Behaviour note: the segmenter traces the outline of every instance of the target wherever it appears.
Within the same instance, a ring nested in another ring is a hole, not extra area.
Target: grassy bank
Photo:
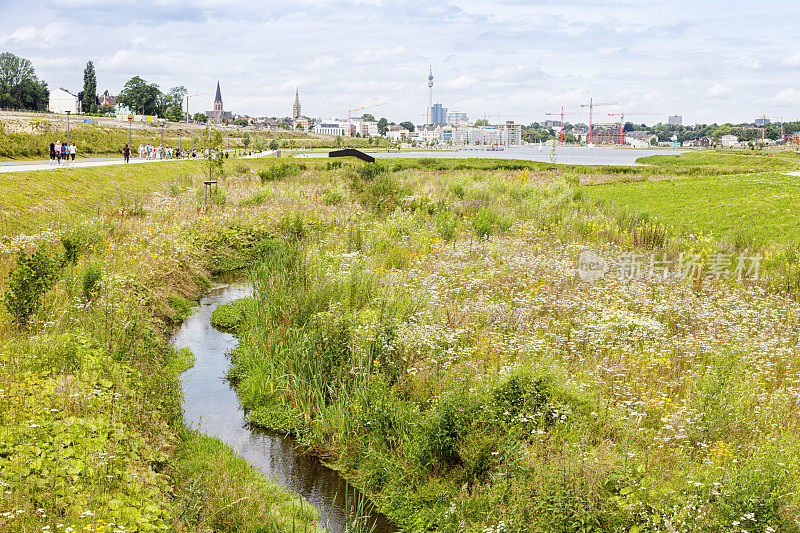
[[[700,252],[707,255],[726,249],[726,242],[694,240],[665,228],[649,235],[647,219],[594,205],[571,180],[522,170],[454,171],[428,170],[425,164],[391,173],[356,167],[305,173],[285,181],[267,210],[280,209],[280,198],[293,199],[294,215],[286,221],[286,237],[262,243],[258,251],[262,266],[250,274],[257,292],[253,301],[220,308],[214,320],[237,328],[241,344],[232,354],[232,376],[252,422],[293,434],[311,450],[332,462],[374,497],[380,508],[410,531],[693,531],[700,530],[797,531],[798,526],[800,360],[795,343],[800,305],[781,291],[781,280],[750,281],[609,278],[591,285],[577,280],[574,263],[581,246],[593,245],[609,258],[623,253]]]
[[[335,466],[401,526],[411,531],[753,531],[798,531],[800,362],[800,305],[786,275],[796,263],[788,254],[766,260],[759,280],[717,279],[702,265],[696,278],[622,276],[613,271],[594,284],[579,281],[575,260],[586,245],[610,259],[625,254],[697,254],[705,265],[714,254],[757,251],[708,234],[698,237],[649,219],[636,210],[597,202],[585,183],[726,176],[759,167],[759,159],[706,161],[701,170],[693,171],[698,155],[643,169],[552,167],[542,163],[420,160],[366,166],[352,161],[231,162],[209,209],[199,209],[199,176],[190,175],[166,194],[141,198],[144,208],[124,216],[76,212],[73,226],[17,238],[5,246],[41,247],[59,254],[78,247],[77,261],[62,269],[26,333],[4,329],[4,391],[29,369],[36,376],[16,413],[2,441],[26,449],[23,462],[2,457],[0,468],[27,468],[26,487],[70,467],[76,455],[88,471],[63,481],[72,495],[53,497],[48,485],[27,492],[19,482],[2,503],[29,527],[49,525],[53,516],[117,520],[115,497],[159,527],[175,529],[254,529],[261,518],[310,521],[293,502],[236,470],[243,466],[216,444],[182,432],[175,396],[175,374],[188,363],[162,343],[169,324],[178,319],[211,273],[246,267],[256,289],[254,299],[219,307],[213,319],[240,336],[230,375],[253,423],[294,434],[303,446]],[[79,445],[45,441],[62,414],[98,431]],[[716,189],[696,189],[708,199],[693,206],[712,212],[719,200]],[[108,470],[91,450],[125,458]],[[33,468],[44,450],[50,456],[47,475]],[[97,292],[90,281],[92,264],[101,272]],[[86,398],[64,385],[50,386],[49,378],[76,385]],[[262,494],[271,495],[260,511],[249,507]],[[65,332],[78,348],[58,348]]]
[[[27,185],[7,188],[4,204],[18,206],[19,212],[5,220],[1,270],[5,280],[0,352],[0,531],[308,531],[319,529],[315,512],[246,464],[221,443],[188,430],[182,423],[178,374],[191,364],[191,354],[175,351],[168,343],[171,328],[184,317],[210,280],[209,256],[223,263],[226,256],[240,254],[249,237],[227,241],[225,228],[208,228],[208,241],[185,237],[205,214],[198,211],[198,195],[203,177],[190,162],[148,166],[74,171],[71,187],[47,182],[48,173],[14,175]],[[27,208],[40,196],[60,203],[52,217]],[[105,209],[119,200],[120,191],[136,196],[136,209]],[[20,228],[36,228],[30,234],[19,234]]]

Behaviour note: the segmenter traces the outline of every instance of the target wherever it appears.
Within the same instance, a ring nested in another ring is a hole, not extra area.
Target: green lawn
[[[644,213],[662,222],[686,233],[711,232],[720,237],[731,232],[744,231],[762,242],[784,242],[800,240],[800,177],[773,172],[763,172],[749,175],[723,175],[708,177],[608,184],[586,187],[583,191],[591,201],[628,208],[639,213]]]
[[[205,169],[202,161],[178,161],[153,164],[141,164],[119,165],[61,170],[31,171],[0,174],[0,235],[10,235],[35,232],[44,225],[61,222],[67,214],[94,214],[139,201],[143,194],[160,189],[165,193],[164,186],[171,181],[181,181]]]

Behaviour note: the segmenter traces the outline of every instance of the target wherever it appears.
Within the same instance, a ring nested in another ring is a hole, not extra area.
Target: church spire
[[[294,120],[298,120],[301,116],[301,107],[299,99],[299,85],[296,89],[296,96],[293,107],[293,111],[292,116]]]
[[[222,102],[221,92],[220,88],[219,79],[218,81],[216,90],[216,94],[214,102]]]

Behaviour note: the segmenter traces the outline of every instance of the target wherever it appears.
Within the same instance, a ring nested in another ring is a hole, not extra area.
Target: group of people
[[[50,143],[49,151],[50,159],[50,163],[54,165],[56,164],[61,165],[62,159],[66,165],[70,160],[74,161],[77,153],[77,149],[75,143],[61,143],[61,141],[57,141],[54,143]]]
[[[149,144],[143,145],[139,144],[138,151],[139,159],[177,159],[183,156],[182,151],[178,148],[167,146],[158,146]]]

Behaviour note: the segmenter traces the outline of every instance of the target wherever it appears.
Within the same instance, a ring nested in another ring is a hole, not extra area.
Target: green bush
[[[332,205],[341,203],[343,199],[343,195],[339,191],[333,190],[328,190],[323,191],[322,201],[327,205]]]
[[[241,206],[261,205],[274,198],[275,194],[271,189],[266,188],[262,188],[255,191],[248,197],[244,199],[239,202]]]
[[[306,168],[305,165],[294,163],[282,163],[282,164],[257,171],[262,184],[273,181],[278,181],[293,176],[299,175]]]
[[[54,285],[57,278],[57,261],[42,249],[38,249],[29,255],[21,251],[17,254],[15,264],[9,272],[6,291],[3,295],[3,301],[8,311],[14,318],[15,323],[19,326],[25,326],[30,316],[36,314],[40,307],[42,296]]]
[[[82,277],[82,290],[83,296],[86,301],[92,301],[97,295],[97,285],[102,275],[100,267],[93,263],[87,264]]]
[[[477,236],[481,239],[490,237],[493,232],[493,226],[497,219],[496,213],[490,208],[481,207],[471,222],[473,228]]]
[[[386,169],[382,165],[375,163],[367,163],[355,169],[360,179],[367,182],[372,181],[379,176],[386,173]]]

